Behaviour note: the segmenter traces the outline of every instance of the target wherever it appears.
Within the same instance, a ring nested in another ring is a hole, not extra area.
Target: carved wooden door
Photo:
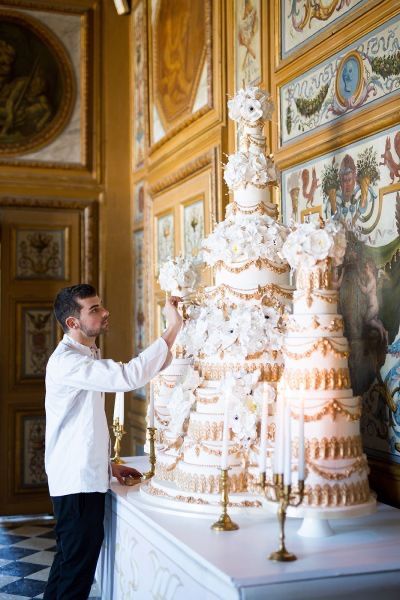
[[[49,511],[51,507],[44,468],[44,439],[45,429],[44,406],[44,376],[47,360],[60,338],[62,333],[54,318],[52,306],[55,295],[60,288],[78,282],[80,278],[81,248],[81,211],[47,207],[19,207],[5,206],[0,204],[1,282],[0,307],[0,514],[31,514]]]

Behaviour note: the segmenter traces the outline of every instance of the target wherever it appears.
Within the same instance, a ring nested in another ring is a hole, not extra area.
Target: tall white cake
[[[344,255],[346,243],[345,234],[340,224],[331,221],[325,225],[317,223],[302,224],[290,234],[283,248],[283,254],[297,273],[293,304],[293,314],[285,316],[286,332],[283,351],[285,362],[285,367],[278,401],[289,403],[292,420],[292,454],[295,458],[294,466],[299,453],[297,432],[300,415],[304,413],[305,471],[305,496],[303,504],[296,512],[306,512],[325,518],[345,512],[357,513],[355,509],[371,507],[375,502],[369,489],[367,460],[363,452],[360,432],[361,398],[353,396],[348,367],[349,345],[343,334],[343,317],[337,313],[338,285],[332,275],[332,268],[340,264]],[[292,475],[296,481],[296,469]]]
[[[261,502],[250,493],[254,488],[254,479],[258,474],[260,450],[260,415],[267,402],[269,424],[267,429],[268,447],[272,447],[274,437],[275,389],[283,371],[282,342],[282,316],[292,295],[289,285],[289,265],[279,254],[288,233],[287,229],[276,222],[277,208],[270,200],[270,186],[276,183],[277,176],[272,156],[267,156],[263,125],[272,112],[272,104],[268,95],[258,88],[250,88],[239,92],[229,104],[230,117],[238,122],[240,143],[238,152],[230,156],[225,169],[225,179],[233,194],[233,200],[227,207],[226,218],[203,243],[205,262],[214,269],[215,285],[205,289],[199,297],[198,305],[192,306],[180,339],[186,358],[193,357],[194,365],[187,373],[187,381],[176,384],[169,400],[168,422],[163,435],[164,444],[157,454],[156,475],[142,492],[175,503],[179,501],[198,506],[219,504],[219,488],[224,418],[228,420],[230,429],[227,457],[232,506],[259,506]]]

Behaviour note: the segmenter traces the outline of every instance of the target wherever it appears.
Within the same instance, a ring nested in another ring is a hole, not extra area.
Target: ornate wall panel
[[[34,380],[43,380],[48,359],[56,346],[60,333],[54,316],[52,303],[32,302],[17,302],[16,307],[17,311],[16,320],[16,336],[17,344],[16,363],[17,383],[27,382]]]
[[[133,59],[134,63],[133,78],[133,161],[135,170],[143,165],[147,151],[148,139],[148,85],[147,72],[148,68],[147,37],[147,4],[146,0],[141,0],[137,4],[133,11]]]
[[[15,440],[16,444],[15,477],[15,493],[20,494],[30,494],[35,491],[41,493],[47,489],[47,479],[44,466],[45,430],[45,418],[43,413],[30,410],[17,410],[15,414]]]
[[[235,51],[234,55],[235,73],[235,90],[250,85],[256,85],[261,81],[262,77],[262,10],[266,9],[261,0],[235,0]]]
[[[312,0],[277,0],[280,5],[280,19],[281,23],[280,36],[280,54],[282,58],[286,58],[306,44],[311,41],[325,29],[343,19],[344,16],[351,15],[355,8],[368,4],[369,0],[321,0],[317,3]]]
[[[282,146],[293,140],[299,139],[325,125],[340,121],[342,117],[361,108],[399,92],[400,84],[400,56],[399,51],[400,15],[368,34],[322,63],[280,87],[280,126]]]
[[[158,149],[162,145],[215,108],[219,117],[220,107],[214,103],[219,96],[219,91],[215,89],[215,84],[221,85],[218,79],[218,65],[216,52],[219,45],[218,15],[221,7],[215,5],[209,0],[178,0],[172,3],[167,0],[149,0],[150,41],[151,40],[149,61],[150,75],[150,133],[151,153]]]

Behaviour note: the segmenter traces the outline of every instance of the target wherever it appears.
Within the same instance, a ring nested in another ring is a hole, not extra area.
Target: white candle
[[[305,464],[305,453],[304,430],[304,392],[301,388],[300,393],[300,405],[298,423],[298,445],[299,443],[298,452],[298,480],[304,480]]]
[[[275,416],[275,442],[274,465],[274,474],[283,474],[283,460],[284,456],[283,447],[284,438],[283,434],[284,412],[284,397],[282,393],[278,392],[276,403]]]
[[[286,403],[284,419],[284,467],[283,471],[284,475],[283,479],[286,486],[291,484],[291,424],[291,412],[290,401],[287,400]]]
[[[124,425],[124,393],[122,392],[117,392],[116,395],[114,413],[115,416],[115,411],[117,411],[116,415],[119,420],[119,425],[122,426]]]
[[[154,428],[154,388],[152,384],[150,386],[150,395],[149,414],[149,427]]]
[[[227,397],[225,397],[225,408],[224,412],[223,433],[222,449],[221,464],[221,469],[228,469],[228,448],[229,428],[228,424],[229,418],[229,401]]]
[[[266,463],[267,441],[268,413],[268,401],[266,393],[264,392],[263,400],[262,405],[261,424],[260,437],[260,450],[259,465],[260,473],[266,473]]]
[[[118,393],[116,393],[115,396],[114,405],[113,422],[115,423],[118,418],[119,421],[120,415],[120,397]]]

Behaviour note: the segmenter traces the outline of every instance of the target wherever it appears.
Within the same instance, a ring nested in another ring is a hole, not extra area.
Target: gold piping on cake
[[[351,385],[349,368],[329,369],[322,369],[314,368],[310,370],[296,369],[287,368],[284,373],[284,381],[289,389],[317,390],[350,389]]]
[[[305,454],[307,458],[311,460],[326,459],[339,459],[356,458],[362,455],[363,451],[362,439],[360,435],[355,436],[341,437],[340,438],[334,437],[329,438],[325,437],[321,439],[314,438],[305,440]],[[298,456],[298,441],[295,441],[292,446],[293,448],[293,456],[297,458]]]
[[[314,463],[307,461],[307,467],[321,477],[330,481],[341,481],[350,477],[352,474],[357,473],[368,472],[368,464],[366,458],[363,456],[356,458],[351,466],[343,469],[334,471],[323,468]]]
[[[307,306],[309,309],[313,303],[313,297],[317,299],[325,302],[331,304],[337,304],[338,300],[338,293],[333,291],[329,291],[329,295],[320,293],[314,290],[313,291],[309,290],[306,290],[296,294],[296,301],[301,299],[304,295],[306,300]]]
[[[188,430],[188,437],[195,439],[197,441],[207,440],[218,441],[222,441],[223,431],[223,421],[215,422],[211,422],[207,421],[203,422],[196,422],[190,419]]]
[[[268,211],[267,207],[262,203],[258,203],[255,208],[242,208],[237,202],[233,200],[230,204],[231,208],[231,213],[234,214],[239,213],[248,215],[258,213],[262,215],[265,214],[269,214]]]
[[[361,415],[361,397],[356,397],[359,401],[357,406],[352,408],[356,412],[351,412],[344,404],[337,399],[333,399],[329,402],[319,411],[311,415],[304,414],[304,422],[311,422],[319,420],[328,414],[332,416],[333,420],[339,415],[346,417],[347,420],[352,421],[356,421],[360,419]],[[298,419],[299,417],[298,413],[291,411],[291,417],[294,419]]]
[[[301,353],[291,352],[285,348],[281,351],[287,356],[292,359],[297,360],[311,356],[315,351],[320,351],[324,357],[330,352],[337,358],[346,358],[350,355],[348,350],[344,351],[338,349],[339,344],[335,344],[328,338],[323,337],[318,340],[306,351]]]
[[[240,290],[227,284],[220,284],[216,289],[204,292],[207,297],[214,298],[219,295],[224,298],[226,292],[241,299],[248,300],[253,300],[251,299],[259,300],[263,298],[266,294],[279,295],[287,299],[293,299],[293,292],[285,290],[276,284],[269,283],[263,286],[259,285],[256,291]]]
[[[210,475],[187,473],[180,471],[178,466],[176,471],[175,482],[178,488],[185,491],[199,493],[220,493],[220,474]],[[246,474],[242,472],[243,473],[228,475],[230,493],[237,493],[246,491],[246,483],[247,479]]]
[[[234,267],[227,265],[223,260],[219,260],[214,264],[214,268],[218,269],[223,268],[229,272],[237,274],[242,272],[248,268],[253,265],[259,270],[265,266],[266,266],[272,271],[280,274],[288,272],[290,268],[288,264],[285,264],[281,266],[277,265],[268,259],[259,257],[259,258],[250,260],[240,266]]]
[[[259,381],[275,382],[280,380],[283,372],[283,365],[273,364],[235,363],[216,366],[211,363],[196,363],[196,368],[203,379],[208,381],[213,380],[219,380],[224,378],[229,373],[245,370],[248,374],[260,369],[260,376]]]
[[[286,323],[285,326],[286,331],[299,333],[302,332],[307,332],[311,328],[315,330],[319,329],[322,331],[335,332],[340,331],[344,328],[343,317],[337,317],[331,320],[327,326],[322,326],[317,316],[314,315],[312,319],[310,324],[306,326],[301,325],[296,322],[296,315],[290,315],[290,317],[283,317]]]
[[[201,498],[197,498],[193,496],[184,496],[180,494],[175,496],[164,491],[149,484],[146,488],[146,492],[150,494],[155,496],[166,497],[173,500],[190,504],[207,505],[211,504],[206,500]],[[228,505],[230,507],[261,507],[262,503],[257,500],[253,501],[245,500],[241,502],[229,502]]]
[[[199,455],[201,450],[201,449],[207,454],[215,456],[221,456],[222,454],[222,450],[208,447],[204,442],[200,442],[199,445],[196,446],[195,451],[197,455]],[[228,449],[228,455],[233,455],[238,454],[241,449],[241,445],[236,445]]]
[[[368,481],[366,478],[365,481],[353,483],[337,484],[339,483],[312,486],[307,484],[305,487],[305,495],[304,504],[308,506],[323,507],[344,507],[364,503],[370,498],[370,493]]]

